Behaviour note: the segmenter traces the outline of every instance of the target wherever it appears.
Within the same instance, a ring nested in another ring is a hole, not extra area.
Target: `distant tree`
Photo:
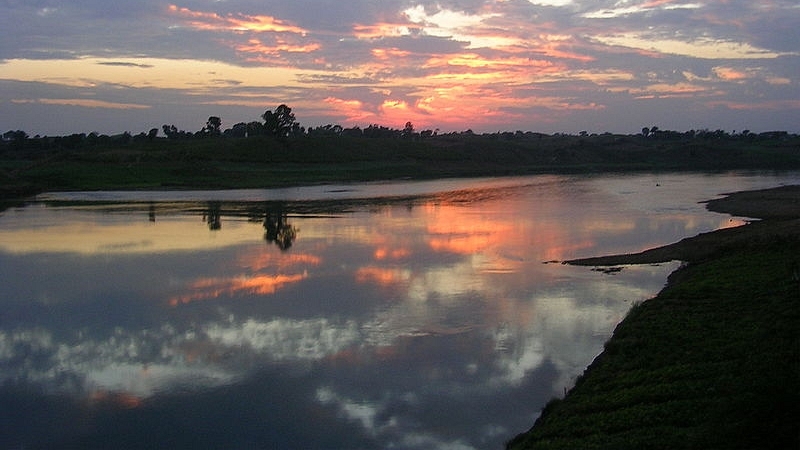
[[[327,124],[327,125],[314,128],[315,127],[309,127],[308,132],[308,136],[338,136],[342,134],[343,129],[340,125],[336,124]]]
[[[279,138],[285,138],[299,130],[299,124],[296,123],[294,114],[292,112],[291,108],[284,104],[281,104],[276,108],[274,112],[268,110],[261,116],[264,120],[264,126],[266,133]]]
[[[206,125],[204,129],[205,133],[212,136],[216,136],[220,135],[221,131],[222,122],[220,118],[216,116],[210,116],[207,121]]]
[[[224,135],[230,137],[247,137],[247,124],[243,122],[235,124],[232,128],[225,130]]]
[[[149,139],[149,138],[148,134],[147,134],[142,131],[143,132],[138,133],[137,135],[133,136],[133,141],[136,142],[142,142]]]
[[[126,131],[122,133],[123,134],[113,136],[112,141],[115,144],[121,144],[126,145],[130,143],[132,141],[133,137],[131,133],[132,132]],[[73,135],[71,136],[75,136],[77,135]]]
[[[646,127],[643,127],[641,131],[642,136],[646,138],[650,133],[650,128]]]
[[[148,134],[147,136],[148,140],[152,141],[156,138],[158,133],[158,129],[157,128],[154,128],[150,129]]]
[[[290,131],[290,135],[295,136],[301,136],[305,134],[305,127],[301,127],[299,123],[295,122],[292,126]]]
[[[261,135],[265,134],[265,128],[263,124],[257,121],[253,121],[248,123],[247,124],[247,135],[248,137]]]
[[[26,132],[21,130],[10,130],[3,134],[3,139],[7,141],[18,142],[23,141],[29,137]]]
[[[175,125],[168,125],[166,124],[162,126],[162,132],[163,130],[165,136],[170,139],[174,139],[179,137],[179,131]]]
[[[356,126],[352,128],[347,128],[342,130],[342,136],[357,137],[361,137],[363,136],[363,132],[360,127]]]
[[[405,138],[409,138],[413,137],[414,133],[414,128],[412,122],[408,121],[409,122],[406,122],[405,126],[401,133],[401,136]]]
[[[85,139],[86,144],[93,146],[97,145],[99,142],[99,135],[98,133],[93,131],[88,134]]]

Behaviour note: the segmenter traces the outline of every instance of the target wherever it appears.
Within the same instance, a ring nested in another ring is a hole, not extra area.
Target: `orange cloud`
[[[714,74],[719,78],[726,81],[737,81],[749,78],[750,76],[747,72],[738,70],[732,68],[726,67],[715,67],[713,70]]]
[[[519,69],[524,69],[528,71],[532,69],[546,69],[554,67],[554,63],[550,61],[540,60],[533,60],[529,58],[517,57],[495,58],[487,58],[474,53],[461,53],[463,54],[435,56],[428,59],[424,67],[428,68],[457,67],[480,68],[500,70]]]
[[[645,3],[640,6],[640,8],[644,9],[655,8],[659,6],[667,4],[674,3],[674,0],[652,0],[650,1]]]
[[[382,103],[381,108],[383,110],[401,110],[405,111],[409,109],[408,103],[402,100],[386,100]]]
[[[377,48],[371,50],[371,54],[375,57],[381,60],[388,60],[398,58],[405,58],[411,55],[411,52],[395,48],[391,48],[385,49]]]
[[[14,103],[38,103],[52,105],[60,105],[77,106],[91,108],[122,109],[147,109],[151,107],[149,105],[109,102],[100,100],[88,99],[51,99],[43,98],[31,101],[19,100],[13,100]]]
[[[708,95],[714,95],[719,92],[702,86],[689,83],[677,83],[673,84],[661,83],[656,83],[640,89],[629,89],[630,93],[641,99],[650,98],[684,98],[696,96],[701,94]]]
[[[259,39],[251,39],[245,44],[240,44],[235,46],[236,50],[243,53],[251,53],[263,55],[277,55],[281,53],[310,53],[318,50],[322,47],[318,43],[302,44],[292,44],[283,40],[279,40],[273,45],[264,44]]]
[[[575,52],[561,49],[562,45],[553,42],[537,46],[531,49],[534,53],[544,54],[543,55],[555,58],[576,60],[582,62],[590,62],[595,60],[595,58],[587,55],[583,55]]]
[[[377,24],[365,25],[354,25],[352,31],[353,37],[360,40],[369,40],[390,37],[406,36],[412,34],[412,28],[410,28],[408,24],[390,23],[375,23]]]
[[[272,16],[262,15],[248,15],[240,14],[236,15],[230,14],[224,16],[214,13],[195,11],[172,4],[168,8],[170,12],[186,19],[191,26],[196,29],[217,31],[222,30],[241,32],[245,31],[256,32],[292,33],[304,35],[307,34],[307,30],[297,26],[289,24]]]
[[[339,115],[344,117],[344,123],[348,124],[364,122],[376,122],[373,120],[369,120],[373,118],[373,114],[364,110],[364,103],[359,100],[353,99],[342,99],[334,97],[327,97],[322,101],[334,109]]]
[[[789,99],[785,100],[776,100],[757,102],[751,102],[719,101],[707,102],[706,105],[710,107],[723,107],[735,110],[788,110],[800,110],[800,100],[794,100]]]

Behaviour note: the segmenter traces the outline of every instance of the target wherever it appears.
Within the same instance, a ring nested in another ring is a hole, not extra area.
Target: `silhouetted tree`
[[[248,135],[247,130],[248,127],[246,123],[242,122],[236,124],[231,128],[224,131],[225,136],[234,137],[245,137]]]
[[[28,138],[27,132],[20,130],[10,130],[3,134],[3,139],[9,141],[16,142],[23,141]]]
[[[266,132],[263,124],[256,121],[252,121],[247,124],[247,137],[254,136],[262,135]]]
[[[311,127],[308,130],[308,136],[338,136],[342,134],[343,129],[340,125],[329,124],[315,128]]]
[[[370,124],[367,128],[363,130],[363,136],[371,138],[387,138],[391,137],[394,138],[400,136],[401,131],[376,124]]]
[[[179,131],[175,125],[169,125],[165,124],[161,127],[164,133],[167,138],[172,139],[179,137]]]
[[[299,130],[299,124],[296,123],[294,114],[292,112],[291,108],[284,104],[281,104],[276,108],[274,112],[268,110],[261,116],[264,120],[264,126],[266,133],[281,138],[285,138],[294,132]]]
[[[212,136],[216,136],[220,135],[220,131],[222,124],[222,122],[220,118],[216,116],[210,116],[207,121],[206,125],[204,129],[205,133]]]
[[[401,133],[401,137],[409,139],[412,138],[414,134],[414,128],[412,122],[408,121],[409,122],[406,122],[405,126]]]
[[[341,134],[342,136],[357,137],[361,137],[363,136],[363,132],[360,127],[356,126],[354,126],[356,127],[343,129]]]

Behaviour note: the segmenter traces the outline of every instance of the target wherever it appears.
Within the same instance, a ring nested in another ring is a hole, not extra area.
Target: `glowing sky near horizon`
[[[347,127],[379,124],[399,129],[410,120],[416,129],[567,132],[581,131],[633,133],[648,125],[671,129],[777,130],[800,132],[800,4],[793,0],[740,1],[642,0],[439,0],[392,1],[270,0],[141,0],[120,6],[105,0],[36,0],[23,2],[10,0],[0,3],[0,130],[24,129],[30,135],[43,134],[140,132],[169,123],[188,131],[200,130],[210,115],[221,116],[225,129],[236,123],[258,120],[263,112],[284,103],[291,107],[302,126],[337,124]]]

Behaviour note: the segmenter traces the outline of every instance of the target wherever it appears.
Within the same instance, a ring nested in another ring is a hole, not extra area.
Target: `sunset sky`
[[[702,129],[800,132],[800,4],[795,0],[347,0],[134,0],[122,3],[99,0],[3,0],[0,4],[0,131],[22,129],[32,136],[92,132],[111,134],[126,131],[136,133],[169,123],[189,132],[201,129],[210,115],[222,117],[223,128],[254,120],[283,103],[290,106],[302,126],[337,124],[347,127],[377,124],[400,129],[410,120],[418,130],[464,131],[616,132],[633,134],[646,126],[677,130]]]

